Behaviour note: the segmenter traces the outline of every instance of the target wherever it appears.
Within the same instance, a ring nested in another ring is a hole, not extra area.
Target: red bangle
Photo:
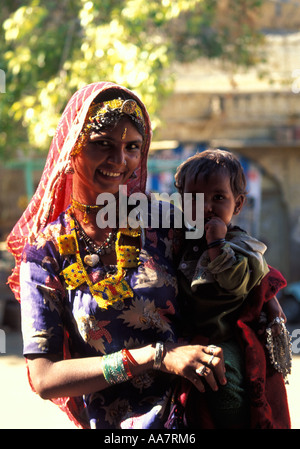
[[[129,351],[126,348],[122,350],[125,352],[125,353],[127,357],[133,365],[138,366],[138,363],[137,362]]]
[[[121,354],[122,352],[122,359],[125,370],[129,378],[133,378],[133,376],[129,367],[128,360],[134,365],[137,366],[138,364],[131,354],[127,349],[122,349]]]
[[[132,378],[133,376],[129,367],[128,362],[127,355],[124,349],[120,352],[122,352],[122,359],[123,363],[126,373],[129,378]]]

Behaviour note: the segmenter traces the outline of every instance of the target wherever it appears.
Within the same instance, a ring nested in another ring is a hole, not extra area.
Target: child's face
[[[196,180],[192,179],[186,179],[183,191],[183,193],[190,193],[194,194],[199,193],[204,193],[204,217],[205,223],[214,217],[220,218],[228,226],[232,219],[233,215],[237,215],[241,210],[244,200],[244,196],[242,195],[235,197],[232,191],[230,183],[230,175],[224,171],[220,171],[217,173],[213,173],[205,180],[204,176],[200,174],[197,176]],[[193,219],[195,219],[196,213],[196,206],[193,200]]]

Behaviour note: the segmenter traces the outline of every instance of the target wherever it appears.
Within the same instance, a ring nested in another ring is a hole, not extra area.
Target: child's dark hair
[[[221,170],[226,170],[230,177],[231,188],[235,197],[239,195],[246,195],[246,178],[242,167],[237,157],[228,151],[217,149],[208,149],[189,158],[179,166],[175,175],[175,186],[181,195],[183,193],[184,185],[186,179],[192,179],[196,180],[198,175],[201,173],[204,177],[207,180],[212,173],[215,173]]]

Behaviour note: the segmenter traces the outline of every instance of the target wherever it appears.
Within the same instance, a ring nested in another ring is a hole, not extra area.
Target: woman
[[[24,349],[32,387],[41,397],[54,400],[82,427],[111,428],[163,428],[169,412],[170,394],[170,382],[175,374],[186,378],[200,391],[204,390],[201,374],[205,365],[205,381],[213,390],[226,383],[222,349],[179,343],[176,328],[177,305],[176,300],[177,287],[173,261],[176,239],[173,229],[144,229],[119,228],[117,223],[105,228],[99,227],[99,213],[102,207],[95,204],[99,193],[113,194],[118,207],[119,187],[126,185],[128,195],[134,192],[145,192],[147,158],[151,136],[151,125],[146,109],[136,95],[126,89],[111,83],[94,83],[83,88],[73,95],[64,112],[51,145],[44,172],[36,194],[9,237],[7,245],[16,258],[16,267],[10,279],[11,287],[21,302]]]

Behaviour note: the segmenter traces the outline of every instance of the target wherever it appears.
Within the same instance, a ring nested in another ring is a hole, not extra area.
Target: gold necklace
[[[100,205],[87,205],[79,202],[72,197],[71,202],[71,207],[72,209],[76,209],[84,213],[83,222],[84,223],[86,224],[89,223],[88,215],[92,213],[100,210],[102,206]]]

